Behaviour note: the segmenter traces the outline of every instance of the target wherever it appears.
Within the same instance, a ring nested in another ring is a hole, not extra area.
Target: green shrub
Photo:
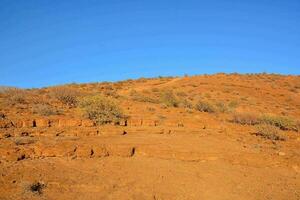
[[[279,140],[284,141],[285,139],[284,137],[279,134],[278,128],[273,126],[269,124],[260,124],[255,127],[256,129],[255,135],[261,136],[262,137],[266,139],[275,140]]]
[[[231,122],[240,124],[245,125],[255,125],[260,123],[259,118],[256,114],[250,113],[234,113],[232,117],[232,118]]]
[[[86,116],[97,124],[118,123],[122,119],[126,118],[125,116],[115,101],[111,98],[102,96],[103,95],[97,95],[95,96],[90,96],[83,98],[80,102],[80,107],[83,111],[85,115]]]
[[[297,131],[298,130],[297,123],[292,119],[288,117],[277,116],[269,115],[264,115],[260,117],[261,124],[262,123],[263,123],[278,127],[279,128],[282,130],[293,130]]]
[[[75,107],[77,105],[78,101],[79,92],[76,90],[70,88],[64,87],[57,87],[52,90],[50,94],[53,98],[55,98],[61,102],[62,103],[66,105],[71,107]]]

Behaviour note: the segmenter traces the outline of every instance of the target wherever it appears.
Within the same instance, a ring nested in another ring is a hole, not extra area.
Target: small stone
[[[278,155],[281,156],[285,156],[287,154],[283,152],[278,152]]]

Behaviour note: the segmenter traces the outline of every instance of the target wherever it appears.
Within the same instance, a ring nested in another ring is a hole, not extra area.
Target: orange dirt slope
[[[74,84],[36,89],[21,90],[4,88],[0,90],[0,200],[32,199],[74,199],[168,200],[196,200],[200,199],[221,200],[254,200],[261,199],[284,200],[300,200],[300,77],[271,74],[216,74],[210,75],[175,77],[143,78],[112,83],[108,82],[83,84]],[[114,102],[123,114],[118,121],[102,123],[87,115],[82,105],[83,98],[100,95]]]

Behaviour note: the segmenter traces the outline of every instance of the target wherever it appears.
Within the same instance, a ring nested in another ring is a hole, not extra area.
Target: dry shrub
[[[32,111],[35,114],[42,115],[40,116],[45,116],[56,115],[60,113],[58,110],[50,105],[44,104],[37,104],[33,106]]]
[[[271,115],[264,115],[260,117],[261,124],[262,123],[263,123],[278,127],[279,128],[282,130],[292,130],[296,131],[298,130],[297,123],[292,119],[288,117],[277,116]]]
[[[193,105],[191,101],[187,99],[180,99],[179,103],[179,107],[182,107],[188,109],[192,109],[193,107]]]
[[[115,101],[111,98],[100,95],[95,95],[97,96],[89,96],[82,99],[79,104],[85,115],[87,117],[92,120],[97,124],[117,123],[118,123],[123,119],[127,117],[123,114],[123,113],[120,108]]]
[[[255,125],[260,123],[259,118],[256,114],[252,113],[234,113],[231,121],[235,123],[241,124],[244,125]]]
[[[218,102],[216,105],[216,109],[218,112],[225,113],[230,111],[229,107],[224,103],[222,102]]]
[[[165,90],[167,91],[163,91],[160,95],[160,102],[169,107],[178,107],[180,102],[179,101],[177,97],[175,95],[172,90]]]
[[[26,101],[27,95],[28,95],[26,90],[15,88],[8,88],[3,91],[3,92],[5,99],[6,104],[11,105],[22,104],[26,103]]]
[[[216,112],[216,108],[211,104],[210,103],[205,101],[199,100],[196,104],[195,106],[196,110],[200,111],[201,112],[205,112],[212,113]]]
[[[275,140],[279,140],[284,141],[285,139],[285,137],[284,137],[279,134],[279,132],[278,128],[268,124],[261,124],[256,126],[256,130],[255,135],[260,136],[266,139]]]
[[[78,102],[79,92],[77,90],[65,87],[56,87],[58,88],[54,88],[49,95],[58,100],[62,103],[66,105],[71,107],[75,107],[76,106]]]

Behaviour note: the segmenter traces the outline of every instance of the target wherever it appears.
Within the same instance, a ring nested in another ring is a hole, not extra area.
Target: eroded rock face
[[[75,127],[80,126],[82,125],[82,121],[78,119],[60,119],[59,122],[58,126],[61,127]]]
[[[38,127],[49,127],[50,125],[50,121],[47,119],[36,119],[35,122],[35,126]]]

